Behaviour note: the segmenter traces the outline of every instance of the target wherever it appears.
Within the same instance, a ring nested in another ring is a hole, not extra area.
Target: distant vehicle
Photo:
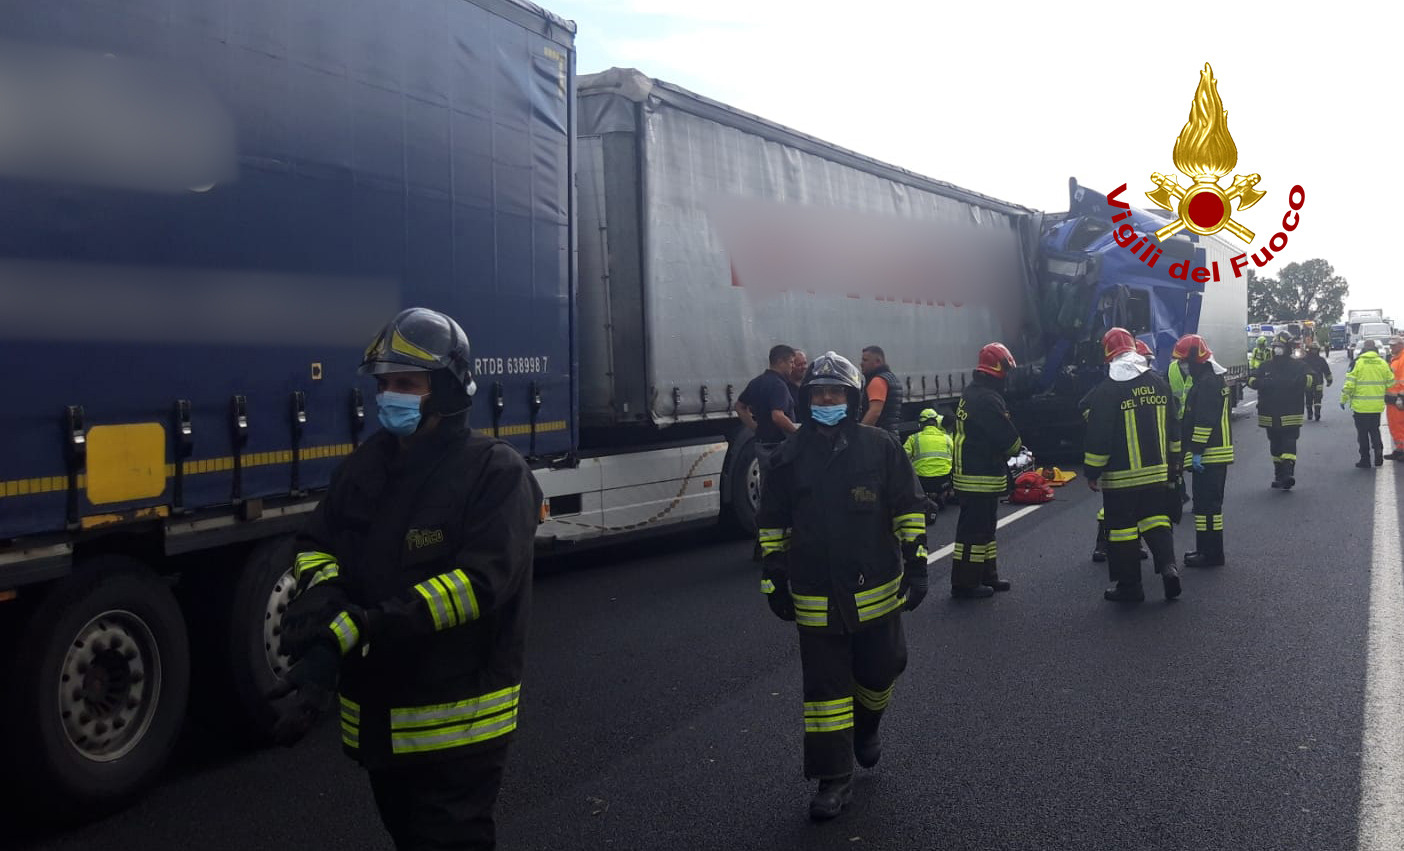
[[[1332,325],[1329,332],[1328,343],[1331,349],[1342,349],[1346,347],[1348,340],[1348,326],[1344,324]]]

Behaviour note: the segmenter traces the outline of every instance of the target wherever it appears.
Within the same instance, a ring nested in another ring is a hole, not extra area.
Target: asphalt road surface
[[[859,776],[853,805],[835,822],[815,826],[806,817],[812,786],[801,777],[800,669],[793,625],[774,620],[762,600],[748,542],[694,535],[602,552],[540,569],[521,726],[499,805],[500,847],[507,849],[1395,849],[1404,847],[1404,707],[1404,589],[1399,554],[1404,463],[1358,471],[1350,417],[1336,406],[1344,365],[1337,356],[1325,421],[1303,427],[1296,490],[1269,490],[1272,463],[1250,399],[1234,419],[1238,459],[1229,472],[1225,517],[1228,566],[1184,571],[1184,597],[1167,604],[1147,564],[1147,601],[1137,607],[1103,602],[1106,569],[1090,561],[1098,501],[1081,476],[1058,491],[1056,501],[1021,514],[999,531],[1001,571],[1015,588],[988,601],[947,599],[948,557],[933,565],[931,596],[905,620],[911,659],[885,722],[883,761]],[[165,782],[132,808],[94,824],[20,843],[44,851],[91,849],[389,849],[362,773],[340,754],[333,723],[294,749],[241,751],[193,721]],[[950,541],[955,517],[944,512],[932,530],[932,551]],[[1178,553],[1194,548],[1191,516],[1176,531]]]

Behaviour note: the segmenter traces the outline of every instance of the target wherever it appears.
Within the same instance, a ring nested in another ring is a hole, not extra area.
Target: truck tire
[[[755,449],[755,440],[749,440],[740,446],[732,463],[730,503],[732,520],[739,531],[749,537],[754,537],[757,530],[756,517],[759,506],[759,463]]]
[[[13,725],[6,733],[15,762],[5,773],[24,778],[24,796],[38,810],[72,819],[101,814],[132,799],[155,780],[177,744],[187,704],[190,669],[189,644],[181,611],[168,585],[143,563],[123,556],[104,555],[87,562],[48,591],[23,628],[11,692]]]
[[[270,744],[276,716],[275,707],[265,696],[290,668],[290,660],[276,652],[282,614],[291,598],[294,584],[292,573],[294,540],[290,535],[264,540],[250,552],[235,580],[226,624],[224,653],[228,674],[248,733],[259,744]]]

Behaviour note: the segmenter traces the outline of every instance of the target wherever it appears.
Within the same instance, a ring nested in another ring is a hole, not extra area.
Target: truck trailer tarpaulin
[[[395,310],[415,304],[457,316],[472,340],[480,391],[472,425],[509,439],[525,453],[560,454],[573,448],[572,257],[573,25],[524,2],[433,0],[388,10],[378,3],[227,3],[204,0],[156,5],[55,1],[9,5],[0,23],[0,323],[0,355],[27,404],[0,409],[0,539],[47,532],[144,509],[177,512],[287,496],[324,486],[337,460],[375,427],[374,397],[355,371],[365,345]]]

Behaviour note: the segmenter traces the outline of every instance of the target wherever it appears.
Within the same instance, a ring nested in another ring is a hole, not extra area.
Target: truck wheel
[[[261,743],[271,742],[273,726],[276,720],[275,706],[265,696],[290,668],[291,661],[277,652],[282,615],[291,599],[294,583],[292,572],[294,541],[290,535],[264,541],[252,550],[237,577],[231,599],[226,637],[227,644],[225,650],[228,672],[250,734]]]
[[[187,704],[190,668],[189,644],[181,611],[169,587],[144,564],[126,557],[109,555],[94,559],[52,588],[30,617],[21,637],[13,692],[15,726],[8,733],[18,766],[5,772],[25,779],[26,795],[43,810],[64,811],[70,819],[87,811],[108,809],[134,797],[156,778],[176,745]]]
[[[754,537],[757,530],[756,517],[759,508],[760,494],[760,468],[754,441],[748,441],[738,449],[737,454],[733,462],[733,473],[731,477],[731,501],[732,517],[738,529],[748,537]]]

